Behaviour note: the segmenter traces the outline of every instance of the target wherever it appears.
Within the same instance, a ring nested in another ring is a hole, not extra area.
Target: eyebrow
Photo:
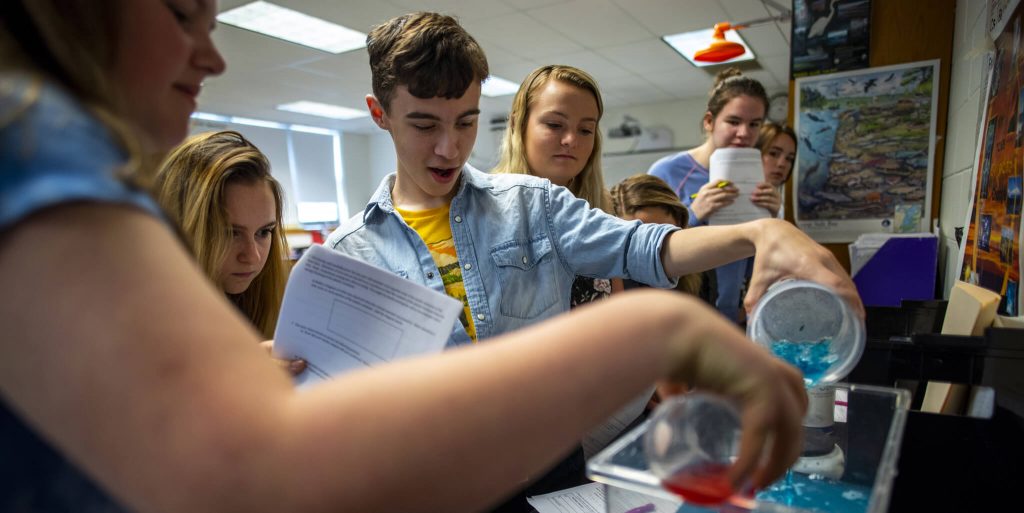
[[[408,119],[420,119],[438,121],[442,120],[439,117],[433,114],[422,112],[412,112],[404,116]],[[474,109],[471,109],[457,116],[457,120],[468,116],[479,115],[481,111],[478,107]]]
[[[271,221],[259,227],[259,229],[262,229],[271,228],[277,225],[277,221]],[[232,228],[245,230],[243,229],[246,229],[246,227],[241,225],[236,224],[232,224]]]
[[[547,111],[543,114],[554,114],[562,117],[568,119],[569,116],[562,112],[554,110],[551,111]],[[596,123],[599,121],[595,118],[591,117],[581,118],[581,121],[587,122],[587,121]]]
[[[744,119],[740,116],[736,115],[727,115],[726,118],[727,119],[743,120]],[[749,120],[749,122],[763,122],[764,118],[762,117],[757,117],[759,118],[754,118]]]

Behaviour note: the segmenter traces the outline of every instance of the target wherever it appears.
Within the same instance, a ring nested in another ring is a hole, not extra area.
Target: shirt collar
[[[364,223],[372,216],[375,211],[379,211],[383,214],[390,214],[396,212],[391,194],[397,174],[392,172],[380,184],[364,210],[363,217]],[[477,189],[484,189],[493,187],[488,179],[489,175],[475,168],[467,163],[463,166],[457,192],[452,201],[464,194],[468,186]]]

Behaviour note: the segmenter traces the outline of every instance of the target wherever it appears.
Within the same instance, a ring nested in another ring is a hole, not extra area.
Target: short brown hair
[[[454,17],[436,13],[418,12],[397,17],[373,28],[367,37],[367,46],[371,68],[373,93],[386,111],[390,107],[396,86],[406,85],[413,96],[424,99],[438,97],[452,99],[461,97],[474,81],[484,81],[489,75],[489,69],[485,53],[474,38],[465,31]]]

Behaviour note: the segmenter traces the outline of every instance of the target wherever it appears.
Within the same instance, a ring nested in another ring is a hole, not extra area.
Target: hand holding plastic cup
[[[801,370],[807,389],[835,383],[844,378],[858,363],[865,347],[865,329],[863,321],[842,297],[823,285],[803,280],[787,280],[773,284],[757,304],[747,324],[747,335],[755,342],[770,350],[773,354]]]
[[[662,481],[662,486],[692,503],[702,505],[720,504],[736,494],[729,477],[729,471],[739,451],[741,430],[739,413],[728,400],[708,394],[697,392],[669,398],[662,402],[654,412],[644,439],[644,448],[651,472]]]

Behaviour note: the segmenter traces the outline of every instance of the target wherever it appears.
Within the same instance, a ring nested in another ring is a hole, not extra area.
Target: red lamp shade
[[[694,60],[702,62],[723,62],[739,56],[746,52],[742,44],[725,40],[725,31],[738,27],[733,27],[727,22],[719,23],[714,26],[713,41],[708,47],[698,51],[694,55]]]

